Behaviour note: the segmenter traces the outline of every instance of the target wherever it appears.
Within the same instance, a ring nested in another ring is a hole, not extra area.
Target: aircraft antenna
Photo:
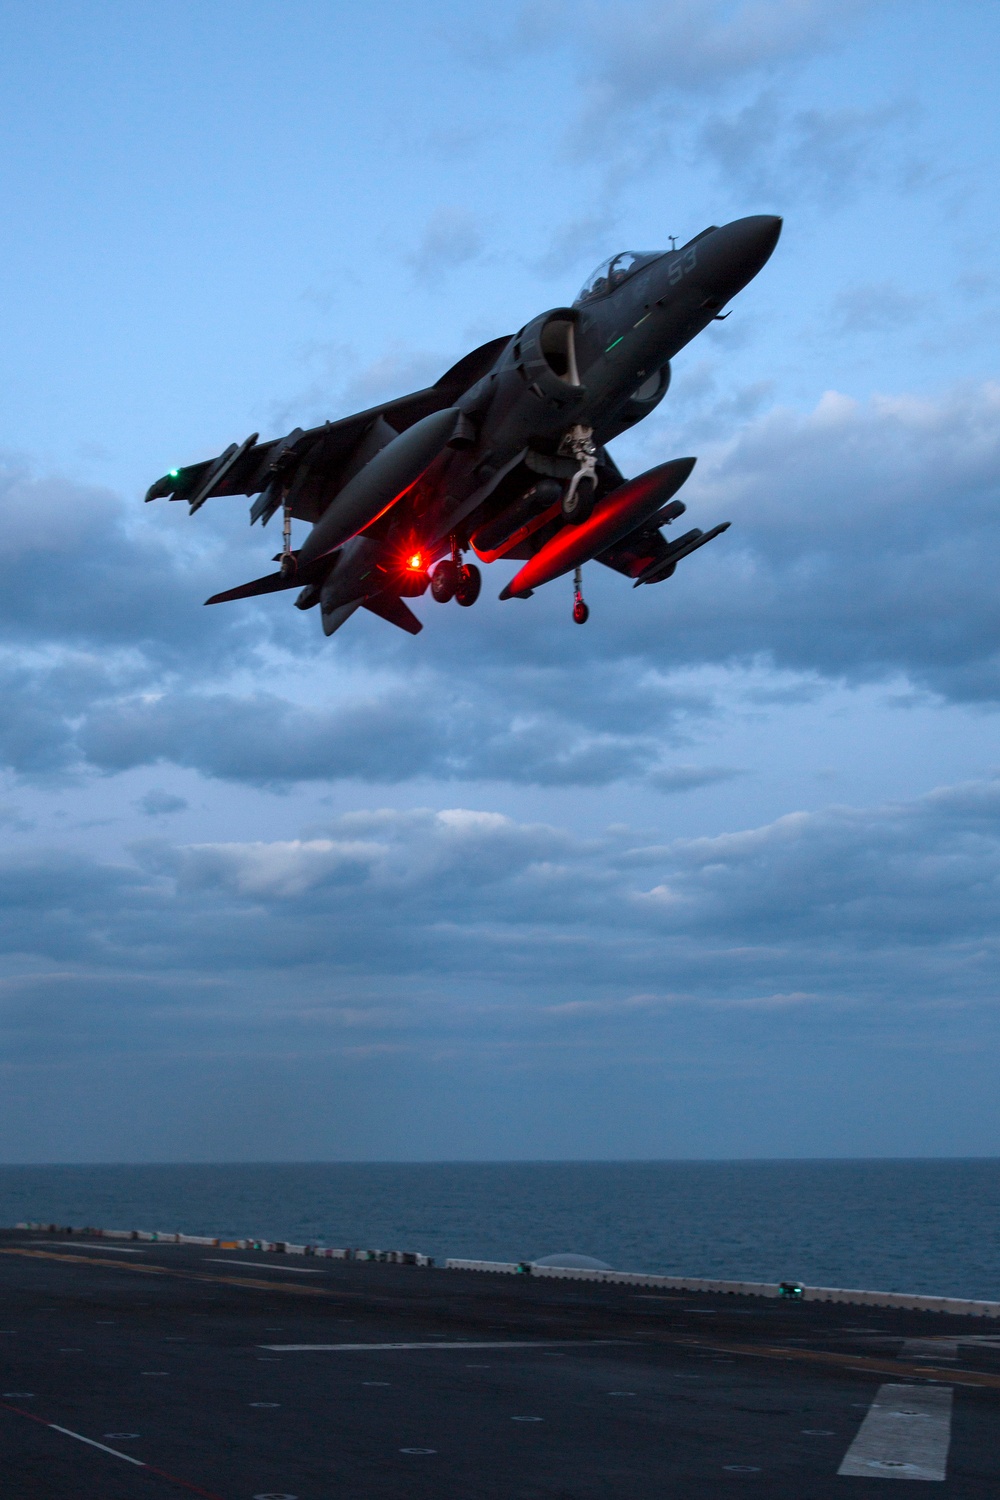
[[[671,243],[671,252],[676,251],[677,241],[677,236],[672,235],[668,236]]]

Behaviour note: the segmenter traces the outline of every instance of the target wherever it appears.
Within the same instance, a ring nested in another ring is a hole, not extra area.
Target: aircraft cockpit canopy
[[[618,254],[603,262],[592,274],[584,284],[573,305],[580,305],[607,294],[642,267],[654,260],[658,259],[663,252],[634,252],[626,251]]]

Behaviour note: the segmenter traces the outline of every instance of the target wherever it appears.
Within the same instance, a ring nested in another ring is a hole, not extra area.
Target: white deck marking
[[[493,1341],[489,1342],[467,1341],[399,1342],[370,1343],[278,1344],[259,1345],[276,1352],[337,1351],[426,1350],[437,1349],[460,1350],[541,1348],[557,1343],[564,1345],[572,1344],[588,1348],[601,1345],[620,1344],[627,1341],[619,1340],[571,1340],[549,1341],[534,1340],[530,1341]]]
[[[58,1245],[59,1251],[81,1251],[92,1250],[104,1253],[118,1253],[136,1255],[144,1255],[146,1251],[140,1248],[129,1248],[104,1244],[89,1244],[78,1242],[71,1242]],[[37,1249],[47,1242],[32,1241],[30,1242],[14,1242],[20,1245]]]
[[[912,1338],[903,1341],[899,1357],[903,1358],[937,1360],[958,1360],[958,1338],[939,1338]]]
[[[133,1457],[94,1440],[86,1437],[76,1432],[53,1423],[46,1423],[49,1427],[83,1443],[101,1450],[139,1467],[148,1467],[145,1463]]]
[[[203,1261],[210,1263],[248,1267],[258,1270],[269,1270],[299,1274],[325,1274],[321,1268],[309,1268],[253,1262],[247,1262],[226,1258],[202,1257]]]
[[[938,1481],[945,1480],[949,1444],[953,1393],[951,1387],[886,1384],[881,1387],[838,1471],[840,1476],[869,1477]]]

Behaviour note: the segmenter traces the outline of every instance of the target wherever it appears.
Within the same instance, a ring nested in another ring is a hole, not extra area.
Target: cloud
[[[164,1025],[200,1047],[213,1035],[231,1047],[249,1024],[259,1037],[296,1035],[305,1017],[318,1045],[339,1045],[345,1007],[353,1012],[352,1028],[375,1039],[386,1023],[451,1037],[461,1048],[491,1047],[501,1027],[522,1050],[546,1044],[549,1023],[589,1024],[593,1038],[611,1039],[622,1014],[654,1037],[664,1015],[681,1007],[769,1010],[805,1005],[835,1013],[948,1014],[969,1006],[995,1006],[996,920],[1000,895],[1000,780],[948,787],[912,802],[791,814],[762,827],[656,845],[635,845],[621,828],[595,839],[481,810],[384,809],[348,815],[301,838],[272,842],[136,845],[133,863],[111,864],[58,851],[5,856],[0,864],[0,946],[10,978],[0,981],[0,1027],[22,1039],[50,1029],[65,1006],[75,1011],[74,1030],[98,1032],[100,1046],[117,1046],[103,1031],[109,996],[116,997],[123,1046],[149,1045]]]
[[[719,509],[736,523],[727,543],[706,559],[696,582],[689,572],[675,598],[681,652],[711,655],[728,636],[735,654],[761,651],[780,664],[858,681],[899,672],[956,700],[1000,697],[1000,613],[990,567],[1000,519],[1000,387],[987,383],[956,388],[939,400],[878,396],[864,403],[830,392],[807,415],[777,409],[747,426],[732,443],[700,465],[695,478],[712,513]]]
[[[474,215],[464,208],[444,206],[436,210],[429,218],[420,240],[406,256],[418,281],[440,289],[447,274],[480,258],[485,248],[484,227]]]
[[[616,216],[606,204],[558,227],[550,235],[547,248],[533,263],[533,269],[545,277],[562,276],[574,267],[579,268],[583,259],[601,259],[607,256],[611,233],[615,226]]]
[[[744,773],[730,768],[720,767],[701,767],[693,765],[676,765],[652,771],[647,778],[650,785],[666,794],[679,793],[717,784],[737,778]]]
[[[642,775],[658,762],[669,717],[668,703],[660,703],[664,718],[652,733],[636,720],[617,734],[585,720],[601,716],[602,704],[593,702],[572,716],[526,703],[524,693],[508,702],[495,702],[488,686],[432,680],[427,686],[388,685],[379,697],[345,699],[316,707],[293,704],[273,694],[191,693],[180,691],[153,696],[139,695],[96,704],[79,726],[73,744],[88,764],[107,774],[168,761],[209,775],[261,786],[282,786],[296,781],[349,779],[389,783],[420,777],[502,780],[524,784],[593,786]],[[59,743],[64,755],[70,755],[69,738]]]
[[[902,132],[913,122],[913,107],[898,102],[867,109],[858,108],[789,110],[780,96],[769,90],[732,114],[710,113],[694,137],[694,156],[712,163],[726,181],[754,199],[769,200],[787,213],[794,203],[817,202],[826,206],[842,203],[864,185],[879,181],[900,185],[904,178],[914,186],[922,185],[913,166],[904,168],[901,155]]]
[[[921,1136],[928,1092],[964,1114],[952,1149],[983,1149],[995,1127],[995,1055],[1000,1044],[996,983],[1000,884],[1000,780],[943,788],[917,801],[822,809],[711,837],[651,843],[620,827],[589,835],[477,808],[373,808],[279,839],[184,844],[148,838],[121,861],[58,850],[0,851],[0,1024],[4,1107],[15,1120],[42,1097],[50,1101],[48,1159],[69,1153],[119,1160],[166,1149],[197,1158],[450,1157],[494,1152],[527,1156],[634,1155],[787,1153],[791,1142],[815,1152],[942,1150],[941,1120]]]
[[[669,91],[687,95],[717,89],[738,80],[771,73],[794,62],[801,62],[842,41],[854,20],[875,7],[855,0],[741,0],[643,0],[627,5],[600,4],[591,8],[586,36],[593,77],[603,107],[633,108]]]
[[[196,533],[177,530],[178,508],[159,501],[159,511],[126,504],[108,489],[82,485],[56,476],[40,477],[21,464],[0,458],[0,628],[3,643],[13,650],[45,646],[63,654],[73,651],[84,675],[116,669],[126,676],[144,663],[163,667],[187,663],[196,644],[201,666],[247,660],[247,639],[232,617],[199,618],[199,605],[217,583],[223,559],[219,522],[225,532],[225,518],[208,516]],[[227,567],[238,566],[247,548],[226,537]]]
[[[34,820],[24,817],[17,807],[7,804],[0,804],[0,827],[5,827],[12,830],[20,832],[30,831],[35,825]]]
[[[148,816],[156,817],[186,810],[189,806],[188,800],[158,788],[151,788],[142,798],[138,799],[136,805],[141,812]]]
[[[925,305],[923,299],[903,292],[889,283],[871,283],[844,289],[833,298],[832,314],[835,324],[845,333],[862,333],[892,331],[911,324],[920,314]]]

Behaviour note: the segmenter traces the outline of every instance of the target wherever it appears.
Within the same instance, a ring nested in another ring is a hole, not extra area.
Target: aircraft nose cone
[[[754,263],[756,269],[753,274],[763,266],[772,254],[781,232],[783,221],[780,216],[768,215],[755,215],[736,221],[729,227],[739,231],[739,236],[744,246],[744,252],[748,259]]]
[[[708,294],[726,302],[756,276],[773,253],[782,229],[782,218],[774,215],[755,215],[733,221],[717,230],[704,241],[699,256],[699,279]]]

